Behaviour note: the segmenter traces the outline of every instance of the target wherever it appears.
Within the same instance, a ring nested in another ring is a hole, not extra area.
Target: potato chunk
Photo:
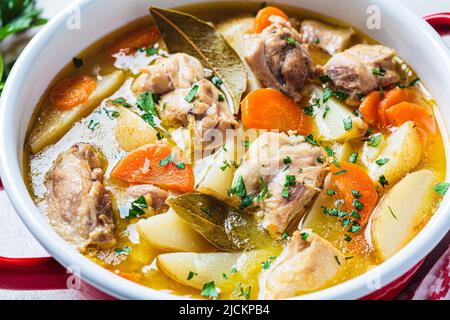
[[[377,208],[373,217],[371,229],[372,241],[378,256],[383,260],[390,258],[395,254],[413,238],[419,229],[418,227],[429,210],[435,180],[435,176],[433,172],[429,170],[422,170],[412,173],[404,178],[389,191]]]
[[[422,146],[414,126],[413,122],[406,122],[387,138],[386,146],[379,155],[376,161],[369,166],[369,174],[374,181],[378,181],[383,175],[391,186],[397,182],[409,172],[413,170],[420,162],[422,155]]]
[[[223,199],[229,198],[228,191],[230,189],[236,169],[235,154],[235,147],[234,143],[227,143],[219,149],[213,157],[213,161],[205,172],[198,185],[197,189],[199,192],[214,196]]]
[[[199,289],[202,289],[205,282],[213,281],[222,291],[227,289],[220,284],[225,281],[223,274],[230,274],[230,270],[235,266],[242,253],[197,253],[188,252],[184,253],[172,253],[159,255],[157,258],[157,264],[160,270],[176,281],[187,286]],[[188,276],[191,272],[191,277]]]
[[[364,135],[368,128],[368,125],[360,118],[353,114],[353,113],[349,108],[333,98],[328,99],[324,104],[323,100],[324,92],[321,88],[314,86],[313,93],[314,91],[313,99],[317,99],[321,103],[314,105],[314,118],[318,128],[319,134],[319,138],[324,141],[346,141]]]
[[[120,112],[115,129],[115,137],[118,142],[120,147],[127,152],[130,152],[143,146],[158,141],[157,134],[156,130],[154,129],[140,117],[138,115],[124,107],[120,107]]]
[[[66,134],[75,123],[84,117],[88,116],[101,102],[104,99],[111,95],[122,85],[125,80],[125,75],[123,71],[117,71],[108,75],[97,81],[97,87],[85,103],[69,110],[61,110],[51,104],[44,107],[39,120],[31,130],[29,137],[29,149],[34,154],[38,153],[46,147],[59,140],[62,136]]]
[[[215,249],[199,234],[187,223],[177,216],[171,209],[168,213],[154,216],[147,219],[139,221],[137,225],[137,230],[141,236],[147,240],[151,245],[161,250],[172,252],[202,252],[215,251]]]

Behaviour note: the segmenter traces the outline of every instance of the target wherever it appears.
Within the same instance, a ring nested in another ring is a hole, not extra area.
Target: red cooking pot
[[[61,265],[57,261],[50,257],[40,258],[10,258],[0,257],[0,289],[13,290],[62,290],[76,287],[77,282],[80,285],[76,288],[81,290],[86,298],[97,299],[107,299],[112,298],[89,285],[83,282]],[[422,261],[408,272],[388,285],[363,298],[363,300],[387,300],[396,298],[423,263]],[[450,13],[440,13],[427,16],[424,18],[442,35],[450,34]],[[3,192],[3,187],[0,180],[0,192]],[[445,291],[440,297],[447,295]],[[448,284],[445,289],[448,291]]]

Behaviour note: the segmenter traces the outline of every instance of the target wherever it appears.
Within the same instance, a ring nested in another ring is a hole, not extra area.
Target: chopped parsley
[[[199,274],[191,271],[190,270],[187,278],[188,281],[192,280],[195,276],[199,276],[197,275]]]
[[[151,126],[154,128],[156,127],[156,123],[155,122],[154,117],[153,115],[149,113],[146,113],[142,115],[141,118]]]
[[[421,81],[419,80],[421,79],[417,78],[413,80],[409,83],[410,88],[411,87],[416,85]]]
[[[288,232],[284,232],[281,237],[282,240],[289,239],[290,237],[289,233]]]
[[[361,195],[360,191],[356,190],[352,190],[351,192],[355,199],[360,199],[362,195]]]
[[[380,67],[378,68],[374,68],[372,71],[373,74],[376,75],[381,76],[385,76],[386,72],[386,70],[384,68]]]
[[[269,196],[268,193],[268,186],[265,180],[261,177],[258,179],[260,180],[261,190],[256,200],[257,202],[261,202],[265,198]]]
[[[347,242],[351,242],[352,241],[352,237],[347,234],[344,235],[344,240]]]
[[[176,165],[177,169],[184,170],[186,167],[185,162],[179,161],[178,161]]]
[[[289,37],[285,39],[288,44],[294,46],[298,44],[298,43],[294,38],[290,37]]]
[[[148,205],[146,200],[144,196],[140,196],[140,197],[131,203],[131,207],[128,212],[128,214],[126,217],[127,219],[134,218],[144,215],[145,213],[143,209],[148,209]]]
[[[144,92],[138,97],[137,101],[137,105],[141,110],[146,112],[149,113],[154,116],[158,116],[157,108],[156,107],[156,103],[157,97],[150,92]]]
[[[293,175],[286,175],[285,178],[285,182],[284,187],[282,190],[282,197],[285,198],[289,198],[290,192],[289,190],[290,188],[295,186],[296,184],[296,177]]]
[[[389,185],[389,183],[385,176],[383,175],[381,175],[378,180],[378,181],[383,188],[384,188],[384,187]]]
[[[175,158],[175,153],[171,153],[170,155],[163,159],[159,161],[159,166],[164,167],[166,167],[170,162],[170,164],[174,164]]]
[[[377,147],[381,141],[382,135],[383,134],[379,133],[369,137],[367,140],[369,142],[369,146],[373,147]]]
[[[348,170],[343,170],[339,171],[332,174],[335,175],[335,176],[344,174],[348,173]]]
[[[157,54],[158,50],[158,49],[154,47],[149,47],[151,48],[147,48],[145,51],[148,56],[151,56]]]
[[[336,192],[332,189],[327,189],[327,191],[326,191],[328,196],[332,196],[336,195]]]
[[[358,232],[362,229],[360,225],[358,223],[354,222],[353,223],[351,227],[350,226],[349,232],[353,233],[357,233]]]
[[[207,297],[211,299],[211,298],[215,300],[218,298],[220,290],[215,286],[215,282],[213,281],[208,282],[204,283],[201,293],[201,295]]]
[[[343,120],[344,128],[347,131],[351,130],[353,126],[353,121],[351,117],[352,116],[349,116]]]
[[[247,193],[245,185],[243,178],[243,176],[239,176],[235,183],[234,184],[231,188],[229,192],[231,194],[233,194],[237,196],[241,199],[241,206],[240,206],[242,209],[248,207],[253,204],[254,196],[252,195]]]
[[[123,247],[125,248],[118,248],[113,251],[118,255],[125,255],[129,254],[132,250],[133,249],[127,246]]]
[[[238,282],[232,293],[235,297],[244,299],[245,300],[249,300],[250,298],[251,291],[252,287],[250,286],[246,289],[243,288],[241,282]]]
[[[266,270],[270,268],[271,263],[277,258],[273,256],[271,256],[266,260],[268,261],[262,262],[262,268]]]
[[[250,194],[246,194],[246,196],[241,199],[241,206],[239,207],[243,208],[241,209],[246,208],[252,205],[254,198],[254,196]]]
[[[323,119],[325,119],[325,118],[329,112],[330,110],[330,108],[327,104],[325,107],[325,110],[323,114]]]
[[[97,121],[91,120],[90,121],[87,126],[89,130],[90,129],[92,131],[96,130],[100,125],[101,124]]]
[[[131,108],[132,106],[128,103],[127,103],[126,99],[125,99],[121,97],[119,97],[112,101],[112,104],[119,105],[120,105],[126,108]]]
[[[345,92],[339,91],[333,91],[333,96],[335,96],[338,100],[343,101],[345,101],[349,96],[350,95]]]
[[[194,85],[186,97],[185,96],[185,101],[189,103],[192,103],[194,100],[198,92],[199,88],[199,86],[198,85]]]
[[[314,37],[313,42],[313,44],[317,44],[316,45],[320,43],[320,38],[318,37]]]
[[[113,119],[117,118],[120,114],[118,111],[109,109],[103,109],[105,113],[108,117],[108,118],[112,120]]]
[[[306,232],[302,232],[304,233],[301,233],[301,238],[304,242],[305,241],[308,239],[309,235],[310,234]]]
[[[225,99],[223,95],[222,94],[218,94],[218,101],[221,102],[225,101]]]
[[[284,164],[287,165],[292,163],[292,160],[290,156],[288,156],[284,158],[283,161]]]
[[[360,213],[354,210],[353,209],[350,213],[350,216],[355,218],[359,220],[361,220],[361,218]]]
[[[330,81],[331,79],[329,75],[321,75],[323,76],[319,76],[319,79],[322,84],[324,84]]]
[[[82,58],[80,58],[74,57],[73,59],[73,63],[75,67],[76,69],[77,67],[77,69],[82,67],[84,64],[84,62]]]
[[[389,162],[391,160],[388,158],[382,158],[384,159],[379,159],[375,161],[376,164],[381,167],[382,166]]]
[[[358,199],[354,199],[353,204],[353,206],[356,210],[361,211],[363,211],[361,210],[365,207],[364,206]]]
[[[313,106],[306,106],[308,107],[304,107],[303,110],[305,114],[305,115],[309,116],[313,116],[314,114],[314,110]]]
[[[234,194],[242,198],[245,197],[246,193],[246,189],[245,184],[243,178],[243,176],[239,176],[235,183],[231,188],[230,190],[230,194]]]
[[[356,163],[358,158],[358,153],[356,152],[352,152],[349,157],[348,161],[352,163]]]
[[[441,182],[433,187],[434,191],[438,193],[440,195],[444,197],[450,186],[450,183],[445,182]]]
[[[316,141],[315,140],[313,134],[309,134],[309,135],[305,137],[306,142],[307,142],[314,146],[318,146],[318,142]]]
[[[219,77],[215,76],[213,76],[211,80],[213,84],[217,87],[220,87],[223,83],[223,82]]]
[[[334,153],[332,149],[327,146],[325,146],[324,150],[325,148],[325,151],[330,155],[328,156],[334,157],[335,154]]]

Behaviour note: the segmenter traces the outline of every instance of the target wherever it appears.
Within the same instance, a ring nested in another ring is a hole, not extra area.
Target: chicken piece
[[[374,45],[360,44],[333,56],[323,68],[323,73],[327,74],[331,79],[331,85],[334,89],[348,93],[352,97],[356,97],[361,94],[364,95],[380,87],[384,87],[398,82],[400,78],[396,71],[394,71],[394,64],[393,60],[395,53],[393,49],[380,45]]]
[[[161,189],[152,185],[136,185],[128,188],[128,194],[134,199],[141,197],[139,196],[144,196],[146,200],[148,207],[152,209],[156,213],[161,213],[166,211],[169,207],[165,202],[170,194],[165,190]]]
[[[325,286],[338,272],[345,260],[344,255],[326,240],[315,234],[311,230],[295,231],[287,246],[278,258],[274,261],[269,269],[261,274],[260,281],[260,294],[259,298],[268,300],[279,299],[285,299],[313,291]]]
[[[334,54],[338,52],[342,51],[346,49],[351,45],[354,38],[356,34],[353,29],[349,28],[344,28],[334,27],[321,22],[315,20],[311,20],[307,19],[302,22],[300,29],[302,37],[302,40],[308,43],[317,45],[325,50],[330,54]]]
[[[184,88],[189,88],[196,82],[204,79],[204,68],[199,60],[189,55],[182,53],[178,53],[165,58],[159,58],[155,64],[143,68],[141,74],[135,81],[132,87],[132,91],[137,95],[146,92],[151,92],[155,94],[164,94],[175,89]]]
[[[163,96],[159,104],[161,106],[159,112],[160,118],[165,122],[169,124],[180,124],[184,126],[189,126],[189,117],[193,116],[196,122],[196,127],[199,138],[203,141],[202,137],[206,136],[213,129],[220,130],[222,134],[226,129],[238,124],[231,112],[228,104],[223,93],[216,88],[210,81],[203,79],[195,84],[191,88],[175,90]],[[191,91],[197,88],[195,96],[191,99],[186,99]]]
[[[113,215],[111,199],[103,185],[103,171],[99,153],[92,145],[80,143],[73,146],[67,151],[59,155],[49,175],[48,185],[47,204],[48,217],[51,224],[60,236],[83,252],[90,246],[109,248],[115,244]]]
[[[306,142],[302,136],[289,136],[283,133],[267,133],[262,135],[252,144],[241,165],[235,172],[233,187],[243,182],[247,194],[251,194],[256,198],[260,195],[260,201],[255,202],[258,207],[257,217],[261,219],[263,227],[273,234],[281,234],[291,225],[297,222],[303,216],[306,207],[317,193],[318,193],[328,170],[327,165],[322,163],[326,156],[321,148],[312,145]],[[265,184],[267,188],[264,196]]]
[[[262,33],[254,38],[250,45],[245,58],[249,66],[256,76],[263,84],[266,87],[277,89],[282,91],[296,100],[301,100],[301,90],[305,85],[307,80],[311,77],[313,70],[312,62],[305,49],[301,44],[301,35],[287,22],[274,22],[272,25],[264,29]]]

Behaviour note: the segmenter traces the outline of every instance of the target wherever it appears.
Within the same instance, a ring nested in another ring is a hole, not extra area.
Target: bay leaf
[[[207,240],[220,249],[226,251],[239,251],[263,248],[269,246],[273,241],[266,231],[259,229],[253,217],[240,210],[235,208],[228,204],[211,196],[199,193],[191,193],[178,196],[166,201],[176,213],[180,217],[188,223]]]
[[[204,67],[211,69],[214,73],[222,82],[221,88],[224,89],[225,93],[228,97],[234,114],[238,114],[242,95],[245,91],[247,86],[247,74],[244,64],[238,55],[222,36],[208,23],[188,14],[174,10],[151,7],[150,11],[157,25],[170,53],[175,53],[182,52],[195,57],[201,61]]]

